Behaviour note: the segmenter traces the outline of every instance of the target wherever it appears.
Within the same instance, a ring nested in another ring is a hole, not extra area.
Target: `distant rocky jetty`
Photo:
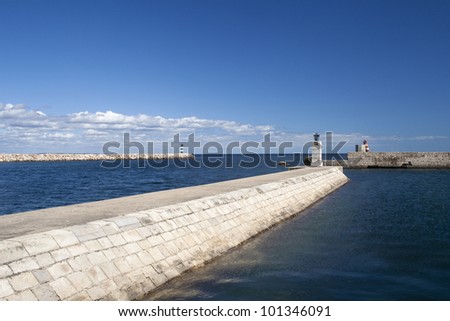
[[[0,154],[0,162],[37,162],[60,161],[92,161],[105,160],[128,159],[132,160],[141,159],[152,159],[156,160],[167,159],[187,159],[195,157],[191,154],[186,153],[178,154],[125,154],[127,155],[119,154],[69,154],[71,153],[63,154],[55,154],[45,153],[43,154]]]

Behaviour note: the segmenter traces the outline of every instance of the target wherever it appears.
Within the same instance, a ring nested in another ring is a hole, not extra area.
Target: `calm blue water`
[[[205,267],[189,273],[169,283],[147,299],[174,300],[450,300],[450,170],[377,170],[346,170],[346,174],[351,180],[348,184],[286,223],[282,223],[214,261]]]

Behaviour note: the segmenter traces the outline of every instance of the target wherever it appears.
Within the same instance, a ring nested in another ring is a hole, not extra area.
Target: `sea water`
[[[274,227],[215,260],[211,263],[170,282],[151,294],[147,299],[172,300],[450,300],[450,170],[390,170],[376,169],[370,170],[344,170],[350,182],[295,217]]]

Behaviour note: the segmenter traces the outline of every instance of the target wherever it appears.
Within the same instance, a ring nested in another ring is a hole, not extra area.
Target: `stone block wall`
[[[26,235],[0,241],[0,300],[137,300],[167,281],[194,267],[201,265],[277,223],[301,211],[348,181],[341,168],[331,167],[324,170],[247,188],[168,206],[153,209],[41,233]]]
[[[369,152],[365,153],[359,152],[350,152],[348,155],[348,167],[353,168],[357,168],[378,167],[382,168],[395,167],[402,168],[400,167],[413,168],[450,168],[450,152]]]

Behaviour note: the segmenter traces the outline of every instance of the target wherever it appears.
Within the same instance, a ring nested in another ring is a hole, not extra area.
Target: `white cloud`
[[[32,128],[36,127],[47,128],[58,128],[58,122],[49,118],[46,114],[40,111],[30,110],[26,106],[18,104],[19,105],[7,104],[0,104],[0,119],[4,126],[8,126],[12,128]]]
[[[302,152],[302,145],[312,140],[312,133],[284,132],[270,125],[257,125],[241,123],[236,121],[226,120],[205,119],[194,116],[175,118],[168,118],[144,114],[128,115],[112,111],[100,112],[83,111],[66,115],[48,115],[41,111],[31,109],[23,105],[5,104],[0,104],[0,152],[102,152],[102,145],[109,141],[123,142],[123,133],[130,133],[131,141],[139,141],[146,146],[147,142],[155,142],[155,151],[162,146],[162,142],[172,142],[175,134],[180,133],[181,140],[186,140],[189,134],[194,133],[196,140],[204,144],[208,142],[217,142],[224,146],[232,141],[244,142],[249,141],[262,142],[265,134],[271,132],[271,140],[279,144],[283,142],[292,142],[294,146],[286,152]],[[427,135],[412,137],[388,136],[372,136],[361,133],[333,133],[333,147],[341,141],[347,142],[342,152],[354,150],[354,144],[361,144],[363,139],[367,139],[380,150],[384,149],[398,142],[428,141],[448,139],[448,137]],[[321,133],[321,139],[325,142],[325,133]]]
[[[376,136],[372,137],[368,136],[367,135],[368,139],[371,139],[379,141],[416,141],[435,140],[440,140],[449,138],[446,136],[437,136],[429,135],[410,137],[408,137],[393,135],[391,136]]]
[[[64,139],[71,139],[78,136],[72,133],[67,133],[55,132],[57,133],[53,133],[45,134],[44,136],[49,138]]]
[[[74,113],[69,115],[69,122],[79,124],[83,128],[101,129],[105,130],[110,129],[123,129],[146,130],[156,131],[161,130],[176,130],[193,131],[199,129],[206,129],[210,128],[221,129],[225,131],[237,133],[244,135],[253,135],[259,132],[273,130],[272,126],[256,126],[248,124],[242,124],[234,121],[218,120],[202,119],[194,116],[175,119],[173,118],[166,118],[159,116],[153,116],[141,114],[134,116],[126,115],[109,111],[92,113],[85,111],[84,112]]]
[[[0,104],[0,118],[5,119],[37,119],[43,116],[46,116],[43,112],[39,111],[29,110],[25,105],[19,104],[14,105],[12,104]]]
[[[57,150],[66,151],[70,142],[72,150],[77,152],[100,151],[103,144],[109,141],[123,141],[123,133],[130,132],[132,140],[160,142],[174,139],[173,135],[180,133],[184,140],[188,134],[195,133],[197,139],[204,141],[218,141],[224,143],[231,140],[260,139],[267,132],[275,129],[269,125],[259,125],[245,124],[234,121],[224,120],[204,119],[193,116],[178,118],[168,118],[143,114],[133,115],[128,115],[112,111],[100,112],[93,112],[83,111],[67,115],[51,116],[39,110],[33,110],[23,105],[15,104],[0,104],[0,147],[5,151],[13,152],[19,145],[21,150],[27,148],[31,151],[38,151]]]
[[[93,129],[89,129],[87,130],[83,131],[84,135],[89,136],[104,137],[108,135],[108,132],[106,131],[101,131]]]
[[[437,140],[446,139],[449,137],[445,136],[417,136],[409,139],[412,140],[420,140],[418,141],[427,140]]]

